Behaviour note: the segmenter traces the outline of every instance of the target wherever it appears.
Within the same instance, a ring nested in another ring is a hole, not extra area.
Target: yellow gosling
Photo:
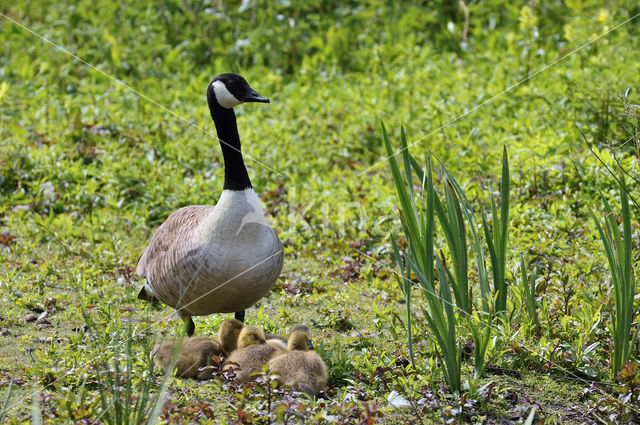
[[[218,340],[226,351],[227,356],[237,348],[237,344],[239,336],[244,326],[242,322],[238,320],[234,319],[228,319],[223,321],[219,329],[218,334]]]
[[[177,377],[184,378],[198,378],[200,368],[213,364],[212,357],[223,355],[225,351],[221,344],[217,341],[211,338],[205,337],[193,337],[189,338],[185,338],[182,342],[175,367]],[[175,345],[173,342],[155,345],[153,352],[155,364],[165,372],[169,366]]]
[[[198,370],[201,368],[213,365],[213,356],[228,356],[231,351],[235,350],[239,335],[243,326],[242,322],[235,319],[228,319],[222,322],[218,332],[218,340],[206,337],[197,337],[185,338],[182,342],[175,366],[176,376],[183,378],[208,379],[212,373],[204,374]],[[155,345],[153,352],[155,364],[165,372],[169,366],[172,354],[175,348],[175,343],[165,343]]]
[[[308,351],[313,348],[311,341],[309,328],[301,327],[294,330],[291,334],[288,341],[288,347],[289,351],[284,354],[274,357],[268,363],[272,371],[276,372],[280,375],[278,379],[282,383],[290,386],[297,390],[305,392],[311,395],[316,395],[327,385],[328,375],[326,365],[320,356],[313,351]]]
[[[238,339],[238,349],[232,352],[224,366],[224,370],[228,370],[232,368],[236,369],[236,378],[242,382],[248,382],[253,380],[252,373],[261,370],[262,366],[266,365],[273,356],[285,352],[279,342],[272,341],[268,343],[265,338],[263,331],[255,326],[247,326],[242,330]]]

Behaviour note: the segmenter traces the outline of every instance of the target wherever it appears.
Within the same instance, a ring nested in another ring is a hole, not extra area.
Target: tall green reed
[[[506,273],[506,256],[508,236],[510,187],[508,157],[506,147],[503,147],[503,157],[501,183],[500,190],[500,214],[498,215],[496,204],[493,197],[491,199],[491,206],[493,222],[493,229],[490,231],[484,212],[482,213],[483,225],[491,260],[494,281],[495,303],[495,312],[498,313],[506,311],[507,292]]]
[[[452,286],[456,300],[456,304],[468,314],[471,314],[471,298],[470,289],[468,281],[468,251],[465,226],[459,199],[457,194],[449,178],[448,174],[445,174],[445,200],[446,210],[439,198],[435,196],[435,211],[444,234],[447,241],[453,264],[454,274],[449,276],[453,284]]]
[[[616,217],[609,203],[600,191],[600,197],[605,210],[604,227],[592,211],[590,212],[603,244],[608,262],[613,286],[615,309],[615,317],[612,322],[614,345],[612,368],[612,374],[614,379],[630,357],[631,343],[631,326],[633,319],[633,304],[635,292],[635,285],[632,266],[633,257],[632,246],[632,230],[628,194],[623,170],[621,168],[619,178],[620,199],[622,218],[622,236],[620,231]]]
[[[440,167],[444,188],[444,202],[439,198],[434,185],[430,157],[427,158],[426,172],[409,153],[404,129],[401,130],[401,149],[404,166],[404,174],[399,168],[385,127],[382,123],[383,139],[394,183],[400,204],[400,217],[407,244],[406,254],[402,255],[397,239],[392,235],[392,243],[395,259],[402,279],[401,287],[405,295],[410,355],[414,364],[412,315],[411,317],[413,274],[418,278],[428,308],[424,309],[426,320],[436,339],[446,379],[452,391],[459,392],[461,380],[460,348],[457,339],[456,327],[461,323],[469,323],[474,343],[474,359],[475,375],[469,384],[474,385],[484,372],[487,364],[487,354],[496,338],[492,339],[493,301],[506,293],[505,279],[494,285],[497,294],[492,295],[487,272],[484,245],[481,238],[482,230],[488,230],[487,220],[483,218],[483,227],[479,226],[473,208],[461,186],[441,163]],[[491,248],[494,277],[500,274],[504,277],[508,220],[509,182],[508,160],[504,150],[501,195],[501,217],[494,212],[499,228],[489,235],[497,242],[498,250]],[[468,249],[469,243],[476,260],[482,307],[477,311],[473,310],[473,299],[468,277]],[[452,261],[453,274],[447,267],[444,255],[441,251],[434,268],[435,249],[434,240],[436,216],[444,235]],[[456,313],[457,309],[463,314],[463,321]],[[467,229],[472,238],[467,242]],[[415,186],[420,186],[422,190],[416,191]],[[437,273],[437,285],[434,269]]]
[[[412,274],[411,271],[411,266],[402,261],[402,257],[399,251],[398,243],[393,234],[391,236],[392,242],[392,246],[397,265],[399,269],[399,273],[401,280],[400,285],[405,297],[405,301],[407,322],[407,332],[409,347],[410,358],[413,366],[415,369],[415,357],[413,347],[413,336],[411,314],[412,305],[411,288],[413,283],[411,279]]]
[[[434,278],[434,253],[433,238],[435,223],[435,197],[430,162],[427,165],[427,171],[420,176],[422,190],[419,197],[414,193],[413,186],[412,159],[408,151],[404,129],[401,133],[402,153],[405,171],[404,179],[397,162],[385,127],[382,123],[383,139],[388,156],[393,179],[401,206],[401,220],[407,242],[407,252],[405,256],[401,255],[398,241],[392,237],[394,255],[403,280],[402,285],[408,305],[407,314],[410,353],[413,353],[411,330],[412,318],[410,308],[412,282],[411,277],[414,271],[420,283],[429,309],[424,310],[427,322],[433,333],[437,342],[446,380],[452,392],[459,393],[461,388],[461,353],[456,334],[457,318],[449,281],[450,274],[441,261],[437,261],[439,287],[436,293]]]
[[[453,176],[447,170],[445,166],[441,164],[442,174],[446,180],[448,189],[456,194],[459,201],[457,208],[463,212],[471,234],[471,247],[475,255],[481,299],[481,309],[467,314],[468,322],[471,329],[474,346],[474,379],[470,379],[470,388],[474,394],[480,377],[481,378],[487,365],[487,353],[492,342],[493,315],[491,310],[492,300],[486,268],[486,259],[474,211],[463,189]],[[469,300],[471,301],[471,291],[469,291]]]

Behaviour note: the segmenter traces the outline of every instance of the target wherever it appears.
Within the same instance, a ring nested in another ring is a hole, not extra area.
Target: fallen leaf
[[[0,234],[0,244],[7,245],[7,246],[13,243],[16,238],[16,236],[14,235],[10,235],[5,233],[1,233],[3,234]]]

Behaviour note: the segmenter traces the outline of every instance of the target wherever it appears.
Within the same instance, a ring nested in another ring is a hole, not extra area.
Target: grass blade
[[[521,280],[521,289],[525,296],[525,307],[528,314],[534,325],[534,328],[537,332],[541,330],[538,315],[536,297],[535,279],[530,276],[527,269],[523,253],[520,256]]]

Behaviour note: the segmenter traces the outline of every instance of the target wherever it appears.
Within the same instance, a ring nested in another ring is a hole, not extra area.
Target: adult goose
[[[192,336],[196,328],[191,316],[202,316],[214,313],[235,313],[235,318],[244,322],[244,312],[268,292],[279,276],[283,263],[283,247],[275,231],[266,223],[259,199],[251,184],[243,159],[233,107],[246,102],[271,102],[253,90],[242,76],[226,72],[214,78],[207,88],[207,98],[210,112],[216,128],[224,160],[225,174],[223,191],[216,205],[196,205],[184,207],[172,213],[154,234],[139,260],[136,270],[146,281],[137,298],[152,302],[158,300],[176,309],[185,323],[187,335]]]

